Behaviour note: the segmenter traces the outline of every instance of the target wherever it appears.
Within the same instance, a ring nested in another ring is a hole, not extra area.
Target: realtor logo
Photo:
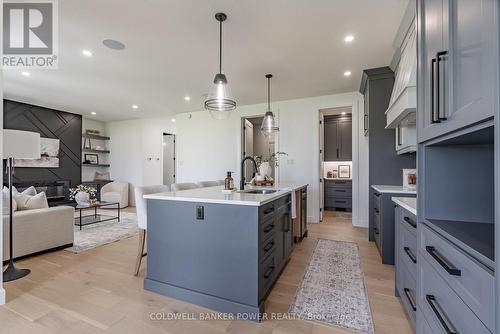
[[[57,4],[57,0],[32,1],[12,0],[5,0],[3,4],[3,47],[2,64],[3,68],[32,68],[53,69],[57,68],[58,35]]]

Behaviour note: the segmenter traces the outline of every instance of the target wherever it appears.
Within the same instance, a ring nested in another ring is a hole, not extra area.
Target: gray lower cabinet
[[[371,191],[371,207],[373,207],[373,211],[370,215],[369,230],[369,241],[375,241],[377,248],[380,252],[383,264],[395,264],[395,219],[394,202],[392,202],[392,197],[415,197],[415,195],[402,193],[382,193],[372,188]]]
[[[497,11],[498,1],[494,0],[457,1],[439,0],[419,0],[417,5],[418,49],[418,103],[419,107],[418,128],[418,141],[422,142],[492,117],[495,113],[497,90],[497,75],[495,70],[498,66],[498,15]]]
[[[352,180],[340,180],[324,179],[324,206],[325,210],[335,210],[340,209],[348,211],[352,211]]]
[[[395,209],[395,273],[396,295],[399,296],[413,328],[415,331],[417,312],[417,256],[418,252],[417,243],[417,217],[403,208],[397,206]]]

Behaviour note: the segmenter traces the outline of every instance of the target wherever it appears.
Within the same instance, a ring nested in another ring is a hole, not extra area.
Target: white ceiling
[[[218,25],[213,16],[218,10],[227,13],[228,19],[224,25],[224,69],[233,93],[239,105],[258,103],[266,101],[266,73],[274,74],[272,81],[273,100],[282,100],[331,94],[358,90],[363,69],[388,65],[394,52],[392,44],[409,0],[271,0],[267,1],[237,0],[59,0],[60,20],[60,49],[58,70],[32,70],[30,78],[22,76],[18,70],[4,70],[4,96],[8,98],[87,115],[93,111],[98,114],[92,118],[105,121],[171,115],[182,112],[201,110],[206,93],[218,68]],[[102,45],[102,39],[116,39],[127,45],[124,51],[111,50]],[[355,41],[347,45],[343,38],[350,33],[355,36]],[[91,59],[82,55],[82,49],[92,50]],[[344,78],[343,73],[348,70],[352,72],[352,76]],[[138,104],[140,109],[132,110],[131,104]],[[192,98],[188,103],[184,99],[185,94]]]

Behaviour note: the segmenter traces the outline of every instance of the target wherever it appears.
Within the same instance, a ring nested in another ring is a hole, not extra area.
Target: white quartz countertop
[[[307,186],[307,184],[295,184],[281,183],[272,187],[246,187],[246,191],[253,189],[272,189],[277,190],[276,192],[267,194],[254,194],[242,192],[235,192],[228,194],[222,192],[223,186],[199,188],[174,192],[168,192],[144,195],[144,199],[151,199],[172,201],[195,202],[219,204],[248,205],[246,206],[260,206],[301,188]]]
[[[409,189],[402,187],[404,186],[384,185],[371,185],[372,188],[380,193],[392,193],[399,194],[397,193],[404,194],[415,194],[416,196],[416,190],[414,189]]]
[[[411,213],[416,216],[417,214],[417,202],[416,198],[406,197],[391,197],[392,201],[398,205]]]

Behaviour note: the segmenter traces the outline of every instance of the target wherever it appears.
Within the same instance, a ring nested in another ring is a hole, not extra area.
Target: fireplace
[[[52,181],[48,182],[40,181],[16,183],[14,185],[18,191],[22,191],[31,186],[34,186],[37,192],[45,192],[46,194],[49,206],[55,206],[69,203],[69,190],[72,183],[68,180],[61,180],[59,181]]]

